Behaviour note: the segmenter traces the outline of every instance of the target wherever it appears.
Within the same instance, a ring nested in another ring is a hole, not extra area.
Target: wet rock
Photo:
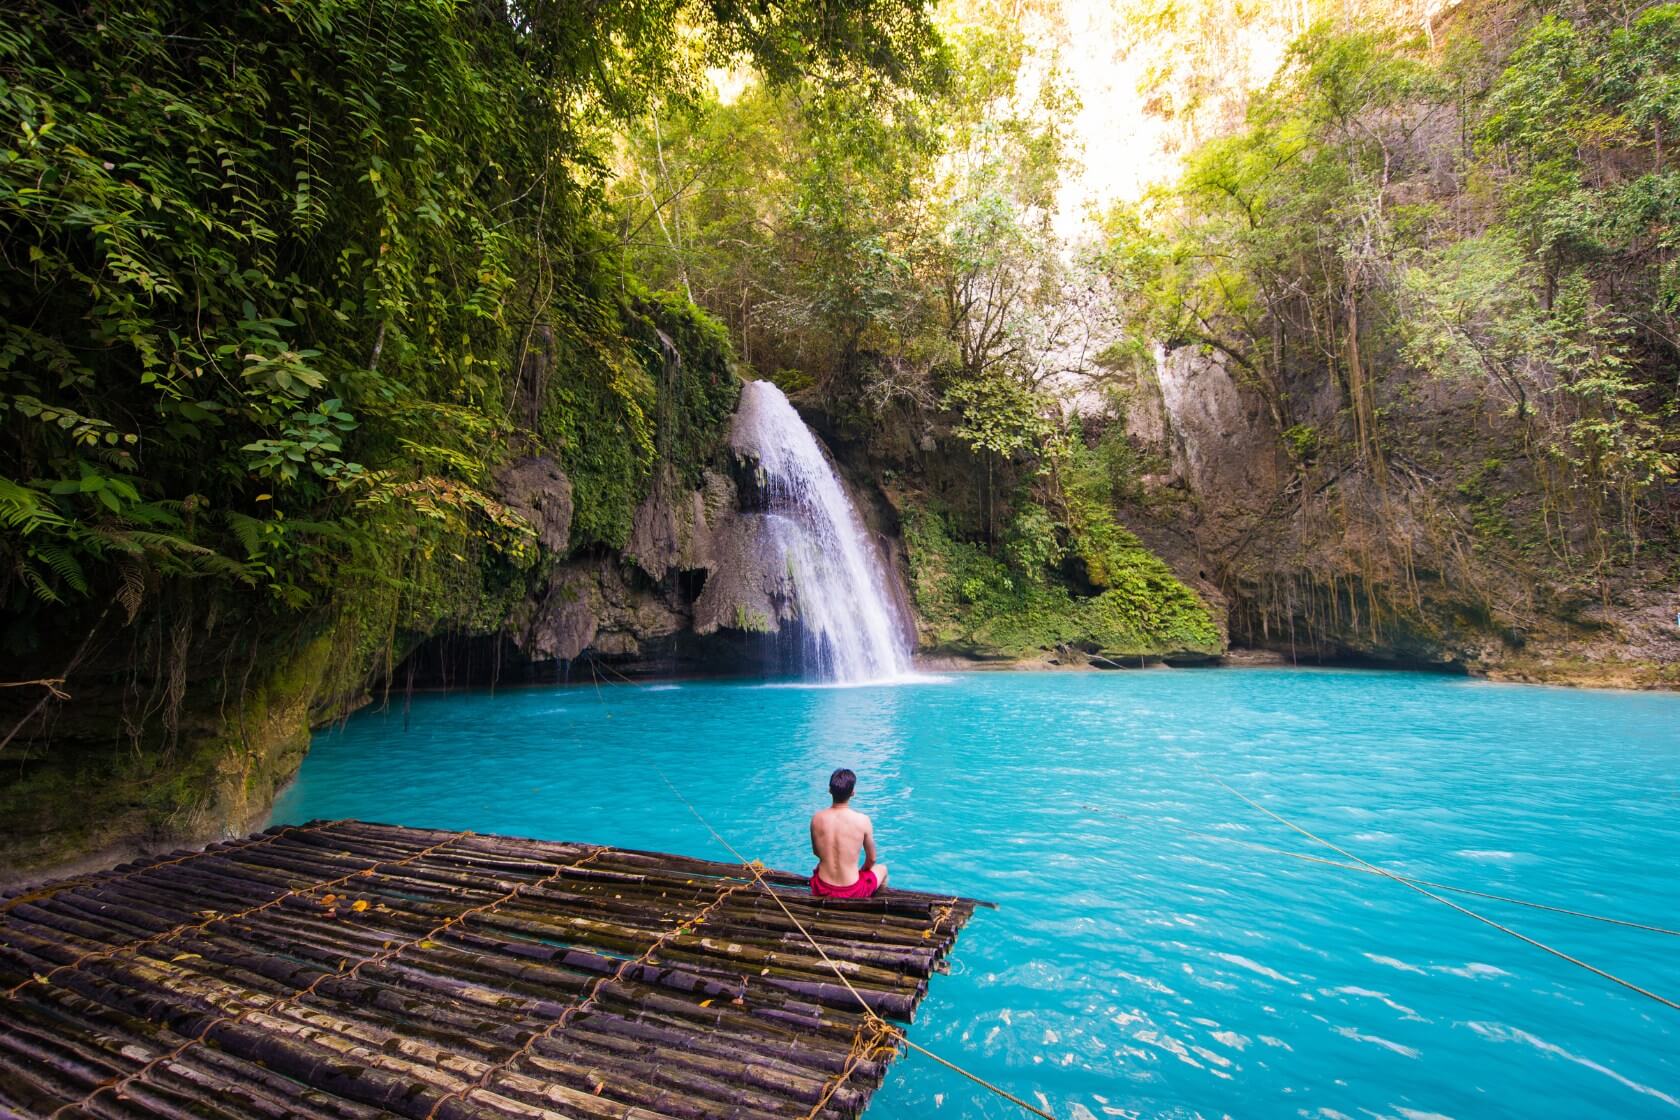
[[[556,555],[564,555],[568,550],[573,507],[572,485],[555,460],[547,455],[518,459],[502,468],[496,475],[497,490],[504,503],[531,523],[543,548]]]
[[[623,556],[657,582],[676,571],[714,571],[713,527],[733,512],[736,494],[731,480],[715,471],[705,471],[700,489],[685,488],[668,465],[656,477],[649,497],[637,508]]]
[[[755,513],[734,512],[723,522],[713,540],[715,567],[694,607],[694,631],[704,636],[726,628],[751,633],[777,633],[783,622],[794,618],[792,581],[778,553],[763,546],[765,515]]]
[[[573,569],[557,572],[539,602],[527,605],[528,618],[518,625],[516,643],[523,654],[532,661],[571,661],[594,641],[599,626],[592,601],[598,580],[590,573]]]

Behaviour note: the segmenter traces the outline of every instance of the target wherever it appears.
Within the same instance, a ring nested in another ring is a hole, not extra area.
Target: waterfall
[[[806,676],[828,681],[854,683],[905,676],[911,668],[905,625],[896,607],[882,560],[825,452],[779,388],[765,380],[746,384],[731,429],[731,443],[744,457],[756,460],[764,512],[764,546],[781,554],[773,558],[787,574],[804,634],[803,667]]]

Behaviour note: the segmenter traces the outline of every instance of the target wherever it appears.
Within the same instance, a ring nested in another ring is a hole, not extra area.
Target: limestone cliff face
[[[683,486],[673,470],[664,469],[636,511],[630,538],[622,553],[592,552],[565,560],[517,609],[506,627],[521,657],[534,664],[568,663],[591,657],[609,663],[615,671],[643,674],[713,672],[744,668],[754,660],[747,635],[774,632],[781,613],[774,599],[775,584],[757,566],[753,519],[738,508],[738,490],[730,476],[707,468],[697,489]]]
[[[1323,448],[1345,434],[1348,420],[1334,382],[1327,378],[1286,386],[1287,425],[1221,356],[1187,347],[1160,353],[1154,369],[1138,379],[1122,422],[1147,466],[1126,522],[1182,573],[1212,584],[1227,605],[1232,646],[1267,649],[1301,660],[1354,660],[1450,668],[1507,678],[1645,687],[1680,685],[1680,642],[1661,572],[1634,566],[1612,573],[1608,591],[1571,579],[1550,563],[1539,526],[1548,519],[1566,547],[1577,528],[1568,510],[1551,506],[1513,415],[1478,389],[1388,368],[1379,464]]]
[[[1221,355],[1200,355],[1188,349],[1159,353],[1157,376],[1126,417],[1130,434],[1142,443],[1164,453],[1169,469],[1165,476],[1150,480],[1156,485],[1180,483],[1198,495],[1240,495],[1276,493],[1288,470],[1279,436],[1259,395],[1242,384]]]

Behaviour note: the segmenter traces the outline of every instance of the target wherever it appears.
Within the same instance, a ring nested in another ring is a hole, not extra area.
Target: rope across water
[[[1301,835],[1334,851],[1356,864],[1359,869],[1391,879],[1414,891],[1497,930],[1674,1010],[1680,1010],[1680,1003],[1530,937],[1419,885],[1419,881],[1402,876],[1365,860],[1330,841],[1298,825],[1235,789],[1221,779],[1209,774],[1210,779],[1230,794]]]
[[[1468,887],[1389,872],[1388,877],[1435,889],[1524,907],[1663,935],[1680,937],[1680,930],[1652,924],[1594,913]],[[1382,876],[1383,872],[1368,867],[1284,849],[1238,837],[1211,834],[1165,822],[1155,822],[1160,825],[1176,829],[1193,838],[1206,841],[1238,845],[1280,856],[1361,873]]]

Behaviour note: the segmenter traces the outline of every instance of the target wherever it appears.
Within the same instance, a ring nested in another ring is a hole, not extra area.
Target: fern
[[[0,525],[17,531],[22,535],[27,536],[45,529],[61,529],[67,526],[66,519],[58,513],[51,497],[39,491],[22,486],[8,479],[0,478]]]
[[[127,528],[120,530],[107,532],[108,540],[131,542],[149,552],[163,554],[174,554],[198,557],[215,555],[215,550],[176,535],[144,529]]]
[[[63,600],[42,577],[38,570],[28,563],[20,561],[16,570],[38,600],[48,604],[61,604]]]
[[[224,519],[241,546],[246,550],[248,557],[255,559],[264,552],[263,538],[265,523],[261,519],[231,510],[224,511]]]
[[[124,607],[128,622],[133,623],[137,616],[144,597],[146,571],[143,566],[131,561],[119,562],[120,580],[116,596],[118,602]]]
[[[79,594],[87,594],[88,582],[81,564],[68,548],[61,544],[42,544],[30,549],[31,558],[46,564],[61,581]]]

